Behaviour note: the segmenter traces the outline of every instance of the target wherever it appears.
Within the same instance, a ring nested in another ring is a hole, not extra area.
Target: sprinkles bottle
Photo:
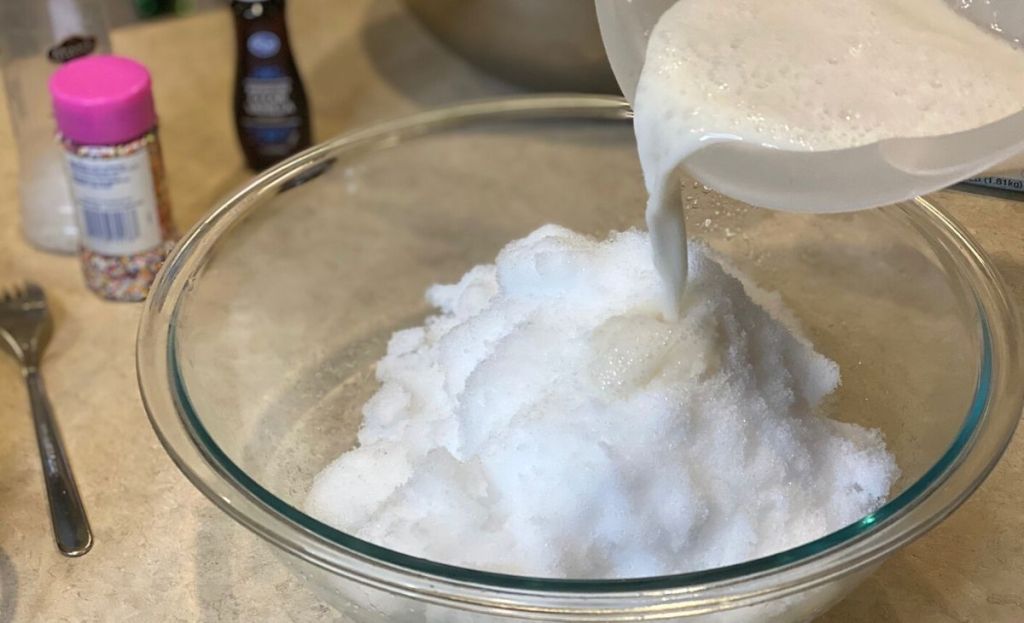
[[[85,279],[89,288],[106,299],[121,301],[144,300],[159,268],[173,244],[174,233],[156,128],[156,119],[149,73],[143,65],[129,59],[113,56],[91,56],[67,63],[54,73],[49,84],[58,131],[58,138],[65,152],[66,170],[75,206],[80,234],[79,246]]]

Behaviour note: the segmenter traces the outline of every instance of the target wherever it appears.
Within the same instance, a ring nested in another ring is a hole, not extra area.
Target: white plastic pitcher
[[[754,205],[783,210],[810,212],[840,212],[880,206],[937,190],[987,171],[995,172],[1024,169],[1024,111],[997,122],[961,133],[923,138],[894,138],[850,149],[814,152],[772,149],[728,138],[709,143],[685,161],[689,174],[721,192]],[[628,100],[633,101],[645,57],[648,37],[661,15],[678,0],[595,0],[602,36],[616,78]],[[957,4],[965,18],[987,27],[997,23],[1006,39],[1024,39],[1024,3],[1019,0],[990,0]],[[1006,79],[1024,79],[1022,75]]]

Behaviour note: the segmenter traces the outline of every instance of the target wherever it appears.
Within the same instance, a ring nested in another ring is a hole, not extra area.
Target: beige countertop
[[[4,358],[0,362],[0,623],[83,621],[336,621],[340,617],[298,583],[261,540],[219,512],[182,476],[159,445],[142,408],[135,379],[134,342],[139,305],[102,303],[83,287],[76,259],[41,253],[26,245],[17,229],[16,158],[9,127],[0,122],[0,283],[31,279],[46,285],[56,309],[57,329],[43,367],[97,540],[93,551],[81,559],[62,559],[53,545],[27,403],[15,365]],[[948,521],[896,555],[849,598],[821,620],[829,622],[1004,623],[1024,621],[1024,453],[1024,441],[1018,436],[1000,465],[976,495]],[[294,0],[289,8],[293,43],[312,100],[316,137],[324,138],[358,125],[457,100],[513,91],[477,72],[439,47],[390,0]],[[132,27],[114,33],[115,51],[143,60],[152,70],[176,221],[186,229],[222,195],[247,178],[232,130],[231,98],[234,50],[230,16],[225,10]],[[950,193],[942,200],[991,253],[1019,302],[1024,303],[1024,204]]]

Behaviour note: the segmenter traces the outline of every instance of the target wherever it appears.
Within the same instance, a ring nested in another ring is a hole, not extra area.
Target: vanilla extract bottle
[[[234,107],[237,134],[248,165],[252,170],[261,170],[308,147],[311,142],[311,127],[308,103],[304,87],[291,51],[286,25],[284,0],[232,0],[237,40],[237,62]]]

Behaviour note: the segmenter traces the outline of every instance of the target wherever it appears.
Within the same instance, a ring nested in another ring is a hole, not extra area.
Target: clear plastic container
[[[102,0],[5,0],[0,7],[0,61],[7,97],[8,109],[19,157],[19,192],[23,233],[32,244],[44,250],[67,253],[76,251],[78,238],[73,206],[63,172],[63,156],[54,138],[54,127],[47,84],[48,78],[61,63],[87,54],[109,52],[110,46],[104,9]]]
[[[1024,169],[1024,111],[987,125],[954,134],[926,137],[897,137],[846,149],[813,152],[773,149],[730,139],[705,141],[705,147],[687,157],[686,171],[705,184],[741,201],[775,209],[807,212],[855,210],[889,204],[934,191],[986,172],[1003,172]],[[662,14],[681,0],[645,0],[636,3],[617,0],[595,0],[602,36],[612,69],[627,100],[633,101],[646,57],[648,39]],[[1024,35],[1024,5],[1016,0],[986,0],[982,2],[949,2],[966,18],[1019,46]]]

